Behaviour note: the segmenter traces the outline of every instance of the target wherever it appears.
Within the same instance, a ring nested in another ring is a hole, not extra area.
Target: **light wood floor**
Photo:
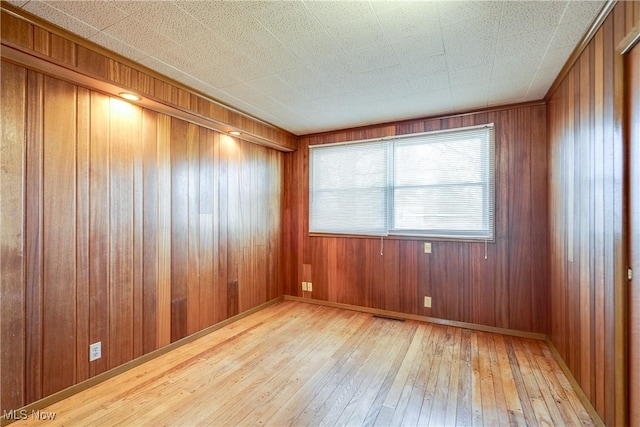
[[[151,426],[170,425],[418,425],[422,426],[467,425],[594,425],[544,342],[412,321],[403,322],[372,317],[368,314],[290,301],[283,301],[87,390],[41,410],[56,415],[55,421],[36,421],[32,417],[11,425]]]

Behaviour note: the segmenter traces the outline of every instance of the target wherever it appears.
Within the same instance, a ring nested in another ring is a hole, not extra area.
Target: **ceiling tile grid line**
[[[604,5],[607,0],[533,1],[212,1],[188,0],[141,1],[39,0],[8,0],[11,4],[206,94],[222,102],[298,135],[431,115],[443,115],[486,107],[541,99]]]

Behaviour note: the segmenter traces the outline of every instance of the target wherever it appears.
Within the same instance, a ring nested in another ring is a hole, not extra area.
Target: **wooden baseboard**
[[[18,414],[30,414],[38,411],[98,384],[103,382],[120,374],[196,340],[241,319],[279,302],[283,300],[281,296],[209,327],[144,355],[93,377],[89,379],[60,391],[23,407],[15,410]],[[6,426],[18,420],[12,420],[6,419],[4,415],[0,413],[0,426]]]
[[[451,326],[480,331],[540,340],[546,341],[547,337],[545,334],[522,331],[482,325],[471,323],[441,319],[392,311],[326,301],[285,295],[283,299],[287,300],[327,306],[346,309],[354,311],[364,312],[388,317],[419,321]]]
[[[571,371],[565,362],[549,337],[547,336],[545,340],[554,358],[566,376],[581,402],[597,426],[605,427],[605,423],[604,422],[594,407],[592,403],[586,395]]]

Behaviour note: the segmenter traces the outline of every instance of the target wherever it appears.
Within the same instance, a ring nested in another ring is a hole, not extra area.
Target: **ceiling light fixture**
[[[242,134],[240,131],[229,131],[229,134],[233,136],[238,136]]]
[[[141,97],[132,93],[125,92],[121,92],[120,91],[119,96],[127,100],[132,101],[140,101],[141,99]]]

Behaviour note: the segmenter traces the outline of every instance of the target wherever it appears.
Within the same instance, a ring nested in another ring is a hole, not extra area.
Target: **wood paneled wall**
[[[285,157],[285,247],[289,254],[285,258],[286,294],[393,311],[531,332],[546,333],[548,328],[548,251],[546,107],[539,104],[446,118],[418,120],[301,137],[298,151]],[[310,237],[308,231],[308,145],[357,140],[482,124],[495,123],[496,147],[496,241],[487,245],[488,259],[484,259],[485,243],[432,242],[432,254],[423,254],[423,240],[385,239],[382,257],[380,238]],[[301,281],[313,282],[313,293],[302,292]],[[423,308],[423,296],[432,296],[432,308]]]
[[[0,189],[2,225],[1,301],[1,344],[2,390],[0,412],[17,408],[82,381],[283,294],[281,206],[284,153],[237,139],[2,61],[2,156]],[[102,359],[89,363],[89,343],[102,342]]]
[[[624,224],[622,111],[621,98],[623,73],[621,56],[616,50],[619,43],[640,20],[640,1],[618,3],[557,89],[549,97],[548,105],[550,153],[550,214],[551,322],[550,337],[560,354],[607,425],[624,425],[624,389],[626,380],[623,368],[624,354],[623,309],[620,305],[626,274]]]

